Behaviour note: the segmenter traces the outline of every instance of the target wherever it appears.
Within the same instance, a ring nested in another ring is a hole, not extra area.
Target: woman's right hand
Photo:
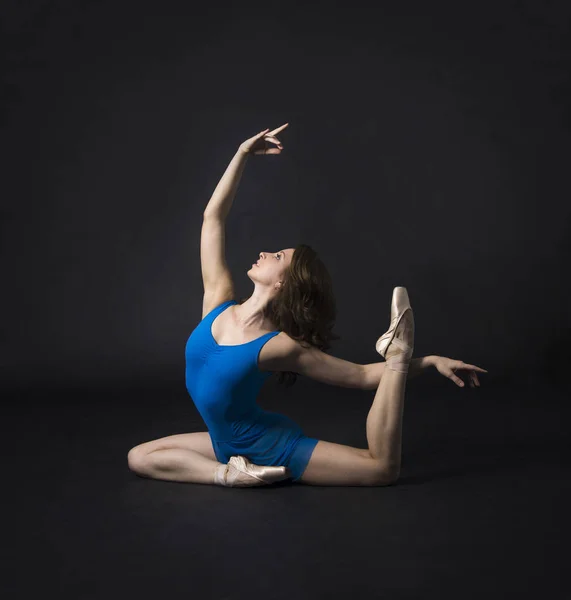
[[[287,123],[271,131],[267,129],[257,134],[251,138],[245,141],[240,145],[239,149],[246,154],[280,154],[283,148],[283,146],[278,138],[274,136],[290,125]],[[277,145],[277,148],[268,148],[268,142],[271,142]]]

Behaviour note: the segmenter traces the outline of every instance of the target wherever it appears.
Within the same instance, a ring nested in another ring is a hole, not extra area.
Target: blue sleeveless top
[[[214,319],[226,308],[239,302],[232,300],[226,302],[215,308],[204,317],[188,338],[185,349],[186,372],[185,377],[187,389],[213,438],[221,441],[232,440],[247,433],[249,425],[253,426],[258,420],[263,419],[264,412],[256,401],[263,383],[273,374],[269,371],[260,371],[258,364],[258,356],[262,348],[268,340],[280,333],[280,331],[269,332],[252,341],[237,345],[219,345],[213,338],[211,329]]]

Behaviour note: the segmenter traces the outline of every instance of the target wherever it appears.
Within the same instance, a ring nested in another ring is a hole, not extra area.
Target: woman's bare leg
[[[391,470],[400,474],[402,442],[402,424],[404,408],[404,403],[407,375],[390,369],[385,368],[372,405],[367,417],[366,428],[369,452],[373,458],[380,460]]]
[[[400,474],[402,446],[402,427],[405,392],[412,349],[414,342],[414,318],[410,309],[404,315],[397,329],[395,338],[410,348],[405,352],[395,344],[390,345],[386,356],[387,362],[371,408],[367,417],[366,426],[367,439],[371,456],[383,462],[390,471]]]
[[[150,478],[171,481],[207,484],[215,484],[215,471],[222,463],[213,460],[196,451],[178,448],[156,450],[148,453],[129,452],[128,457],[129,468],[139,475]]]
[[[128,463],[131,470],[141,476],[160,480],[217,485],[235,487],[248,487],[270,484],[269,479],[261,483],[259,478],[237,469],[232,463],[222,463],[210,458],[199,452],[188,448],[170,447],[148,451],[143,443],[142,447],[134,447],[128,454]],[[170,436],[173,438],[186,439],[195,434],[184,434],[179,436]],[[150,444],[162,443],[161,439]]]

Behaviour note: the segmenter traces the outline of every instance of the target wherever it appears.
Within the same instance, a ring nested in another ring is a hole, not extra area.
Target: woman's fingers
[[[474,369],[480,369],[478,370],[485,371],[479,368],[472,365],[464,364],[459,367],[456,367],[456,370],[467,370],[468,372],[470,382],[470,386],[474,387],[475,386],[480,387],[480,383],[476,373]]]
[[[251,153],[256,154],[279,154],[283,148],[281,141],[277,138],[275,134],[278,133],[287,127],[290,123],[287,123],[271,131],[268,128],[262,131],[246,142],[250,142],[249,147]],[[265,142],[269,142],[275,144],[277,148],[266,149],[261,149],[258,146],[261,145],[261,139]],[[256,150],[253,149],[258,147]]]
[[[273,136],[271,136],[268,134],[264,136],[264,138],[265,140],[270,141],[276,144],[281,146],[281,143],[279,139]]]
[[[268,135],[270,135],[272,136],[280,132],[284,129],[290,124],[288,123],[285,124],[279,127],[272,131],[270,131]]]
[[[479,367],[475,366],[476,365],[465,364],[465,367],[471,368],[471,369],[479,371],[479,372],[483,372],[487,373],[488,371]]]
[[[268,149],[263,149],[255,151],[254,154],[280,154],[282,149],[278,148],[270,148]]]

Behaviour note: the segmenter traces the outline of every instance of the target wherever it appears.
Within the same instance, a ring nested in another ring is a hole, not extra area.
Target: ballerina
[[[225,260],[225,224],[248,156],[280,154],[284,147],[277,136],[289,123],[272,130],[266,129],[242,143],[220,180],[204,212],[201,239],[201,264],[204,289],[202,319],[189,336],[185,349],[187,389],[209,431],[172,435],[135,446],[128,453],[128,467],[140,476],[165,480],[242,487],[267,485],[286,479],[313,485],[374,486],[394,484],[400,474],[403,407],[407,379],[432,366],[462,388],[465,383],[455,374],[462,369],[469,374],[471,386],[479,386],[477,373],[488,371],[464,362],[434,355],[413,359],[414,339],[414,316],[406,288],[399,286],[393,289],[389,329],[376,341],[376,350],[386,361],[362,366],[327,354],[331,339],[339,339],[331,330],[336,315],[330,275],[312,248],[304,244],[270,253],[262,252],[247,273],[255,288],[250,297],[236,302],[233,281]],[[279,381],[293,384],[299,373],[326,384],[377,391],[366,421],[367,449],[358,448],[307,437],[297,423],[287,416],[262,410],[255,402],[263,382],[274,373],[279,373]]]

